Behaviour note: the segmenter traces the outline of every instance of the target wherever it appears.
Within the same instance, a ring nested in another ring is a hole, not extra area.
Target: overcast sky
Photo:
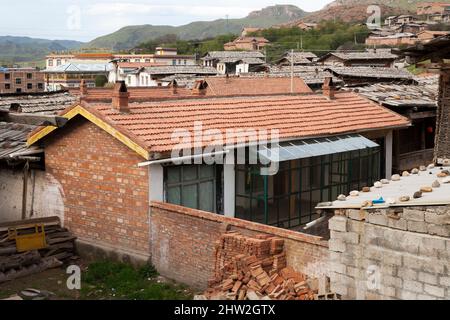
[[[155,0],[148,1],[142,0],[50,0],[22,1],[0,0],[1,8],[7,8],[0,20],[0,35],[26,36],[50,39],[70,39],[84,41],[89,41],[96,37],[110,33],[128,25],[152,24],[157,25],[181,25],[200,20],[206,21],[224,18],[227,14],[231,18],[243,18],[251,11],[275,4],[293,4],[307,11],[319,10],[332,0],[284,0],[280,2],[261,0]]]

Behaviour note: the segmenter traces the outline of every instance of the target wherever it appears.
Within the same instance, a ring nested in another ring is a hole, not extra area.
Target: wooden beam
[[[7,112],[9,113],[3,113],[2,119],[7,122],[10,122],[22,124],[40,126],[50,126],[60,128],[64,126],[68,121],[68,119],[59,116],[49,115],[28,114],[22,113],[13,113]]]

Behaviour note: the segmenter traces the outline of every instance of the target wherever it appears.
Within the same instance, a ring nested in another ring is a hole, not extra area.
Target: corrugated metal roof
[[[379,147],[379,145],[372,141],[360,135],[345,135],[326,138],[301,140],[290,142],[282,143],[270,148],[263,146],[262,145],[258,151],[259,156],[263,158],[267,162],[280,162],[307,158],[339,153],[361,150],[368,148],[372,148]]]

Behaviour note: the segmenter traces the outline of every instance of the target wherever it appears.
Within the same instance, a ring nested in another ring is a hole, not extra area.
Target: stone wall
[[[233,218],[164,203],[151,202],[150,225],[151,249],[153,263],[161,274],[168,277],[194,287],[203,289],[207,287],[208,281],[213,277],[215,262],[215,244],[226,230],[238,231],[241,235],[252,236],[259,234],[267,234],[275,236],[284,240],[287,257],[287,264],[298,271],[310,276],[328,275],[328,243],[319,237],[304,234],[299,232],[277,228]]]
[[[392,209],[362,210],[336,210],[336,216],[331,219],[329,225],[331,232],[331,237],[329,242],[330,254],[331,284],[333,290],[340,294],[346,299],[404,299],[408,300],[423,299],[450,299],[450,206],[437,206],[435,207],[405,207]]]
[[[436,137],[435,152],[435,156],[436,160],[445,159],[450,159],[450,70],[446,68],[440,78],[439,98],[438,102],[439,104],[437,114]]]

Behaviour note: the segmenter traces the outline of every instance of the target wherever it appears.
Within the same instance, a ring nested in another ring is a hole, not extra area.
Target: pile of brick
[[[205,294],[206,299],[214,300],[314,300],[318,291],[312,290],[314,279],[309,279],[304,275],[287,266],[286,255],[284,248],[284,240],[264,235],[260,235],[253,237],[247,237],[235,232],[228,232],[222,236],[216,245],[216,262],[214,279],[209,280],[209,288]]]

